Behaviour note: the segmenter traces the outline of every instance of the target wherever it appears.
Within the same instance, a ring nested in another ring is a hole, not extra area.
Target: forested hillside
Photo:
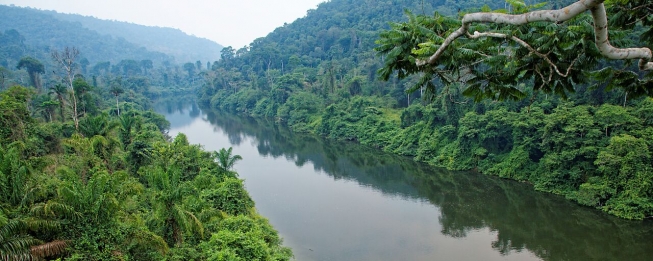
[[[219,60],[222,47],[214,42],[207,39],[191,36],[178,29],[170,28],[146,26],[126,22],[103,20],[92,17],[73,14],[65,14],[52,11],[43,11],[43,13],[51,15],[59,20],[75,22],[81,23],[83,27],[99,32],[104,35],[110,35],[116,38],[123,38],[129,42],[142,46],[151,51],[160,52],[175,57],[176,63],[182,63],[199,61],[209,61],[211,62]]]
[[[593,207],[624,218],[643,219],[653,216],[653,167],[651,163],[653,144],[652,99],[644,97],[651,94],[649,78],[638,78],[651,73],[632,71],[634,64],[602,60],[596,49],[589,14],[560,24],[537,23],[532,26],[498,28],[491,25],[476,26],[473,30],[491,28],[518,35],[538,45],[538,49],[563,61],[565,68],[578,63],[564,78],[564,71],[558,75],[542,56],[533,58],[526,48],[500,39],[464,41],[447,54],[446,65],[417,68],[415,60],[433,54],[437,42],[461,25],[456,19],[465,12],[504,8],[503,13],[523,13],[532,8],[562,7],[575,1],[556,1],[536,7],[532,1],[443,2],[421,1],[363,1],[333,0],[322,4],[303,18],[277,29],[265,38],[257,39],[245,48],[235,49],[228,47],[222,50],[222,58],[205,77],[208,84],[198,93],[201,103],[214,108],[272,118],[298,131],[311,132],[337,139],[351,140],[450,169],[471,169],[532,184],[535,189],[562,195],[581,204]],[[638,37],[649,35],[650,21],[627,13],[611,20],[617,45],[651,46],[651,42]]]
[[[158,64],[166,61],[174,63],[181,63],[201,61],[206,62],[212,62],[218,60],[221,46],[208,40],[188,35],[176,29],[144,26],[122,22],[101,20],[94,18],[77,15],[61,14],[51,11],[0,5],[0,31],[15,30],[25,37],[25,43],[40,48],[62,48],[66,46],[77,46],[91,63],[107,61],[115,63],[125,59],[140,60],[151,60]]]

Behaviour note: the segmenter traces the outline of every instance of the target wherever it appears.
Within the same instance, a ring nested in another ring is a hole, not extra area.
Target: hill
[[[76,46],[91,64],[104,61],[115,63],[125,59],[142,60],[150,60],[157,62],[167,61],[176,63],[202,61],[213,61],[217,59],[221,46],[208,40],[190,36],[176,29],[143,26],[129,23],[103,20],[77,15],[61,14],[51,11],[0,5],[0,31],[15,30],[25,37],[25,44],[45,49],[60,49],[66,46]]]
[[[202,61],[209,61],[211,62],[219,60],[220,52],[222,46],[210,40],[189,35],[178,29],[162,27],[146,26],[125,22],[98,19],[94,17],[74,14],[65,14],[52,11],[43,11],[43,13],[51,15],[56,18],[64,21],[79,22],[83,27],[118,38],[123,38],[129,42],[142,46],[152,51],[161,52],[175,57],[178,63]]]

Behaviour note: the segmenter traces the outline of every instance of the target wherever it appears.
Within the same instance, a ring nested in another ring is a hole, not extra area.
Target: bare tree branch
[[[479,12],[464,15],[462,19],[462,26],[447,37],[437,51],[426,60],[419,60],[415,63],[419,66],[427,64],[435,64],[437,60],[451,43],[463,35],[469,35],[468,31],[471,23],[493,23],[498,24],[521,25],[529,23],[542,21],[560,23],[568,20],[590,9],[594,21],[595,39],[595,43],[601,54],[605,57],[611,59],[640,59],[639,64],[640,70],[653,70],[653,62],[650,62],[653,56],[650,49],[646,48],[616,48],[611,45],[608,40],[607,15],[603,4],[604,0],[580,0],[559,10],[539,10],[517,15]],[[498,37],[488,32],[485,36]]]

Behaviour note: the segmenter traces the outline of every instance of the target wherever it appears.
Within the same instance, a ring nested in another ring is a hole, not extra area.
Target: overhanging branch
[[[611,59],[640,59],[639,64],[640,70],[653,70],[653,62],[650,62],[653,56],[650,49],[646,48],[616,48],[611,45],[608,40],[607,15],[603,4],[604,0],[580,0],[570,5],[558,10],[539,10],[517,15],[494,13],[486,13],[482,12],[463,15],[461,27],[449,35],[435,53],[426,60],[419,60],[415,63],[419,66],[426,64],[435,64],[437,60],[451,43],[463,35],[469,35],[468,31],[471,23],[493,23],[498,24],[521,25],[529,23],[542,21],[560,23],[568,20],[590,9],[594,21],[595,39],[595,43],[601,54],[605,57]]]
[[[473,39],[484,37],[490,37],[508,39],[512,40],[516,42],[522,46],[526,48],[532,53],[543,59],[554,69],[556,73],[562,77],[567,77],[569,74],[574,64],[578,58],[574,59],[567,69],[565,73],[562,73],[558,68],[556,64],[551,61],[549,57],[541,53],[536,50],[525,41],[515,36],[509,36],[505,34],[501,33],[487,32],[484,33],[474,32],[474,34],[466,34],[468,38]]]

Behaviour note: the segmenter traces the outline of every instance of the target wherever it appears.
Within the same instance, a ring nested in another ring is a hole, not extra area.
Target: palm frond
[[[61,255],[65,250],[68,246],[68,241],[62,240],[53,241],[37,245],[30,247],[30,254],[35,257],[42,258],[56,256]]]

